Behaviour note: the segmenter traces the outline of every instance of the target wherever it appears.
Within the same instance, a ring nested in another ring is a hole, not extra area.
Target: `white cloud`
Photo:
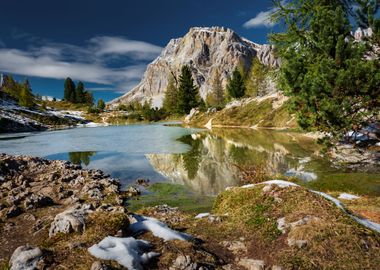
[[[248,28],[263,27],[272,27],[277,23],[272,22],[270,19],[271,14],[277,10],[275,7],[270,9],[267,11],[262,11],[258,13],[255,17],[249,20],[243,24],[243,27]],[[282,0],[280,4],[284,5],[286,4],[286,0]]]
[[[126,39],[119,37],[108,37],[104,36],[94,38],[87,42],[87,45],[82,47],[74,45],[61,43],[52,43],[38,47],[31,47],[26,50],[13,49],[0,47],[0,71],[15,74],[46,78],[63,79],[67,77],[81,81],[115,86],[116,87],[106,88],[112,91],[116,89],[127,91],[132,88],[123,88],[126,86],[136,85],[141,78],[146,68],[146,61],[151,60],[158,56],[162,48],[152,44],[141,41],[135,41]],[[116,59],[124,59],[119,62],[117,67],[108,65],[109,58]],[[133,65],[120,65],[125,59],[125,57],[132,59]]]
[[[96,49],[96,54],[100,56],[109,55],[113,55],[128,54],[139,59],[150,59],[156,56],[161,52],[162,48],[158,46],[142,41],[130,40],[118,37],[99,36],[91,39],[90,41],[95,45]]]
[[[244,27],[247,28],[253,28],[263,26],[267,27],[271,27],[275,25],[274,23],[270,21],[270,14],[271,14],[273,10],[269,10],[271,11],[260,12],[253,18],[243,24]]]

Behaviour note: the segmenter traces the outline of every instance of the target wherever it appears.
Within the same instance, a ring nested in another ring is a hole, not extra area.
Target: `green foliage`
[[[75,103],[84,103],[85,101],[85,95],[84,84],[80,81],[77,85],[75,92]]]
[[[164,110],[171,114],[174,114],[178,112],[178,90],[176,86],[175,79],[171,74],[169,77],[167,89],[166,89],[164,98],[163,102],[163,106]]]
[[[83,82],[80,81],[76,87],[75,84],[72,80],[72,79],[68,77],[68,78],[65,79],[64,86],[64,100],[72,103],[81,104],[87,104],[91,106],[93,105],[94,101],[92,93],[88,91],[85,91],[85,87],[83,83]]]
[[[90,163],[90,158],[96,154],[96,152],[92,151],[87,151],[85,152],[69,152],[69,158],[70,162],[71,162],[78,165],[85,164],[87,167]]]
[[[220,74],[217,72],[214,77],[211,91],[208,95],[206,99],[207,108],[208,107],[214,107],[218,109],[222,109],[224,107],[225,103],[224,89],[222,85],[222,80],[221,82]]]
[[[365,29],[371,27],[373,27],[375,23],[375,16],[379,9],[380,5],[380,1],[376,0],[356,0],[356,6],[357,8],[355,13],[357,22],[359,27],[361,27]]]
[[[251,68],[248,74],[247,75],[245,83],[246,87],[246,94],[252,97],[254,97],[258,96],[260,89],[263,85],[265,82],[266,77],[268,73],[269,72],[268,67],[265,66],[255,57],[252,62]]]
[[[363,57],[368,48],[365,43],[347,39],[350,34],[351,27],[349,19],[348,1],[326,1],[308,0],[287,2],[284,7],[278,0],[278,9],[272,18],[284,20],[287,27],[286,33],[272,35],[271,39],[275,44],[282,59],[282,63],[280,71],[280,86],[291,99],[291,110],[296,113],[299,125],[306,130],[316,130],[327,132],[337,138],[349,130],[357,130],[368,122],[377,118],[380,104],[380,64],[378,60],[368,60]]]
[[[198,89],[194,84],[191,71],[189,66],[186,65],[182,67],[181,74],[179,78],[178,99],[178,112],[182,114],[188,114],[191,110],[192,108],[196,108],[199,104],[199,94]]]
[[[105,103],[103,99],[99,99],[97,103],[97,107],[100,111],[104,111],[105,107]]]
[[[75,103],[75,84],[72,80],[72,79],[68,77],[65,81],[64,84],[64,99],[65,101],[69,101],[73,103]]]
[[[34,105],[34,99],[30,85],[28,80],[24,80],[26,81],[21,85],[21,89],[19,97],[19,105],[22,106],[29,108],[33,107]]]
[[[237,67],[233,72],[232,77],[229,81],[227,86],[227,90],[230,97],[235,98],[240,98],[244,96],[245,94],[246,88],[244,83],[244,79],[241,73]]]

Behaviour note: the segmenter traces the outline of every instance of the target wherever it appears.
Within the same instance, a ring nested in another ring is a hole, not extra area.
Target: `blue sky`
[[[257,43],[265,43],[269,32],[277,30],[266,20],[267,13],[273,3],[269,0],[244,0],[238,1],[216,0],[107,0],[68,0],[62,1],[40,0],[16,0],[12,1],[2,1],[0,20],[0,72],[15,75],[16,79],[30,78],[34,93],[62,98],[63,79],[69,76],[76,81],[82,80],[88,89],[92,90],[96,98],[103,98],[108,101],[126,92],[139,82],[147,64],[160,54],[160,52],[170,39],[183,36],[192,26],[223,26],[231,28],[241,35]]]

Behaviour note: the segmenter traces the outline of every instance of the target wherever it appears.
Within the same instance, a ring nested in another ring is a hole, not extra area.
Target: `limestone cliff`
[[[164,95],[168,82],[169,75],[171,74],[177,78],[183,65],[190,65],[195,82],[198,86],[202,97],[205,97],[210,90],[212,82],[216,74],[220,75],[222,80],[222,84],[226,85],[228,79],[233,70],[239,65],[249,68],[254,57],[257,57],[263,64],[278,67],[280,60],[274,57],[272,45],[260,45],[243,38],[230,29],[222,27],[213,27],[207,28],[193,27],[185,36],[181,38],[171,40],[158,58],[149,64],[141,82],[133,89],[121,97],[114,100],[109,103],[110,108],[114,108],[121,104],[124,104],[135,100],[140,102],[151,99],[154,107],[161,107]]]

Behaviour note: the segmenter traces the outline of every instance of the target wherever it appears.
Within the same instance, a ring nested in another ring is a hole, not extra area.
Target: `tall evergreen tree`
[[[338,138],[350,130],[356,130],[378,116],[380,101],[380,64],[378,59],[365,59],[364,56],[367,49],[361,42],[355,42],[349,38],[351,27],[349,20],[349,11],[346,4],[338,0],[323,1],[315,0],[292,0],[283,5],[277,1],[278,9],[272,18],[284,20],[287,28],[285,33],[273,35],[271,39],[275,44],[282,60],[280,72],[280,86],[290,98],[292,111],[296,113],[298,122],[302,128],[309,130],[317,130],[326,132]]]
[[[164,108],[166,112],[173,114],[173,113],[177,113],[178,109],[178,90],[176,86],[174,77],[171,74],[168,81],[168,85],[166,89],[164,98],[163,103],[163,108]]]
[[[34,106],[34,98],[32,92],[32,90],[30,84],[28,80],[24,80],[26,81],[21,85],[21,91],[19,97],[19,103],[20,105],[25,107],[30,108]]]
[[[183,66],[181,70],[181,74],[179,78],[178,99],[178,112],[184,114],[188,114],[191,110],[193,108],[197,107],[199,104],[199,96],[198,89],[194,84],[191,71],[189,66],[185,65],[186,66]]]
[[[89,105],[92,106],[94,104],[94,100],[93,95],[91,92],[87,91],[85,91],[85,95],[84,95],[85,97],[84,102]]]
[[[76,87],[75,94],[75,102],[78,103],[84,103],[85,101],[85,94],[84,85],[81,81],[79,82],[78,83]]]
[[[244,96],[245,94],[246,89],[243,76],[242,75],[238,68],[234,68],[236,69],[233,72],[232,77],[229,81],[227,86],[227,90],[230,97],[235,98],[240,98]]]
[[[105,104],[104,100],[103,99],[99,99],[97,103],[97,107],[100,111],[104,111],[105,107],[106,107]]]
[[[224,89],[222,85],[221,76],[220,78],[220,74],[217,70],[213,78],[211,91],[207,97],[207,106],[211,106],[220,109],[224,107],[225,99],[224,93]]]
[[[252,97],[256,97],[259,93],[261,88],[265,87],[264,85],[266,76],[268,72],[268,68],[261,63],[258,59],[259,58],[255,57],[252,62],[252,64],[250,70],[247,75],[246,81],[245,82],[247,95],[251,96]]]
[[[64,85],[64,100],[67,101],[71,102],[75,102],[75,84],[72,80],[73,79],[69,78],[70,77],[66,78]]]

